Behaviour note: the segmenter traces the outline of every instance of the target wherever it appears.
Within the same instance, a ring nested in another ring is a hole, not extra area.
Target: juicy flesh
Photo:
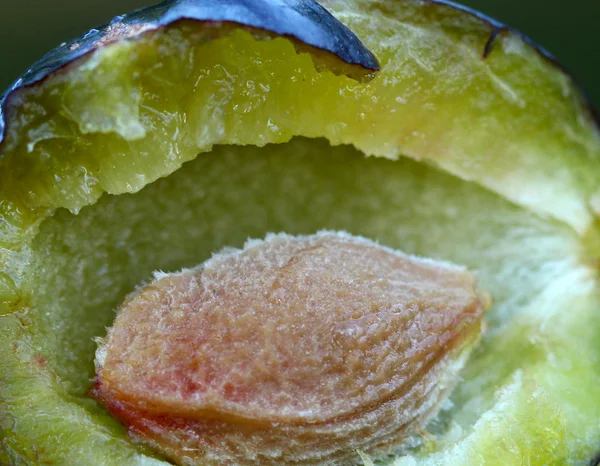
[[[367,86],[314,69],[311,60],[282,39],[256,43],[246,32],[199,46],[190,32],[171,31],[106,49],[68,76],[24,93],[19,136],[9,135],[0,164],[0,193],[2,258],[0,332],[0,378],[11,381],[0,389],[0,462],[12,464],[45,460],[70,464],[95,460],[100,464],[161,464],[127,441],[121,426],[85,396],[93,373],[94,338],[104,335],[122,298],[157,269],[172,271],[198,264],[225,245],[241,246],[247,237],[261,237],[271,230],[306,235],[322,228],[351,231],[413,254],[458,262],[476,271],[495,299],[489,315],[489,332],[469,363],[450,405],[427,429],[430,433],[401,464],[531,464],[585,464],[600,444],[599,322],[595,259],[582,238],[593,230],[591,201],[600,182],[597,165],[600,144],[569,82],[514,37],[504,37],[484,62],[480,54],[490,31],[467,17],[436,13],[425,3],[399,2],[398,12],[367,2],[329,2],[328,6],[376,52],[383,65],[382,73]],[[363,153],[394,157],[406,154],[427,163],[364,157]],[[154,182],[212,147],[168,177]],[[267,145],[260,148],[227,144]],[[439,172],[431,163],[455,175]]]

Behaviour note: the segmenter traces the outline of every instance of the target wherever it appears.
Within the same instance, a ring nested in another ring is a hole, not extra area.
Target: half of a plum
[[[103,337],[123,299],[157,270],[172,272],[201,263],[225,246],[241,247],[248,237],[259,238],[273,231],[305,236],[319,230],[345,230],[407,253],[461,264],[473,271],[494,299],[487,316],[488,329],[463,371],[460,382],[436,417],[385,465],[586,465],[600,449],[600,297],[598,283],[600,188],[600,133],[589,104],[572,80],[549,57],[512,30],[455,5],[437,1],[325,0],[323,4],[346,28],[313,1],[214,1],[214,9],[197,0],[178,0],[122,17],[92,34],[56,49],[25,74],[1,99],[3,136],[0,148],[0,464],[167,465],[160,455],[129,438],[126,429],[88,394],[94,375],[95,339]]]

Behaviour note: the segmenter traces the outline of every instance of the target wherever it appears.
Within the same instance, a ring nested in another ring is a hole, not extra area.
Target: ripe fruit
[[[491,292],[495,303],[487,314],[489,328],[445,409],[409,447],[397,464],[587,464],[600,446],[599,301],[597,280],[600,136],[584,98],[567,75],[515,33],[448,4],[410,0],[386,3],[363,0],[329,0],[323,4],[361,38],[382,64],[379,73],[366,50],[348,67],[351,56],[330,47],[330,54],[315,51],[338,43],[332,39],[301,48],[312,36],[303,26],[293,44],[286,36],[256,40],[257,29],[181,18],[196,1],[164,2],[159,8],[118,20],[111,28],[53,52],[2,99],[4,138],[0,147],[0,298],[0,464],[165,464],[149,451],[129,441],[123,427],[87,395],[94,372],[94,338],[103,336],[123,298],[156,270],[174,271],[200,263],[225,246],[241,246],[247,237],[264,237],[269,231],[308,235],[321,229],[346,230],[408,253],[462,264],[477,273],[482,287]],[[361,47],[346,35],[343,43]],[[343,32],[332,25],[334,38]]]

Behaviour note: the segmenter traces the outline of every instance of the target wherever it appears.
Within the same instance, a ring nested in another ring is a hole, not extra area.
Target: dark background
[[[0,91],[6,88],[31,64],[52,48],[70,38],[77,36],[93,27],[106,22],[114,16],[158,2],[154,0],[0,0]],[[596,106],[600,106],[600,86],[595,75],[600,69],[600,0],[462,0],[463,3],[520,30],[542,45],[553,54],[575,75],[591,97]]]

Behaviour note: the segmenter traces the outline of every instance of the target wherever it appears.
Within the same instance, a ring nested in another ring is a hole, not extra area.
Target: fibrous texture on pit
[[[310,236],[269,235],[265,241],[250,241],[243,250],[218,254],[197,269],[162,276],[128,297],[97,356],[98,377],[93,394],[136,434],[182,464],[345,464],[359,459],[356,448],[378,455],[389,453],[437,412],[437,407],[453,383],[467,351],[480,334],[484,303],[472,275],[462,268],[443,263],[411,257],[346,234],[326,232]]]

